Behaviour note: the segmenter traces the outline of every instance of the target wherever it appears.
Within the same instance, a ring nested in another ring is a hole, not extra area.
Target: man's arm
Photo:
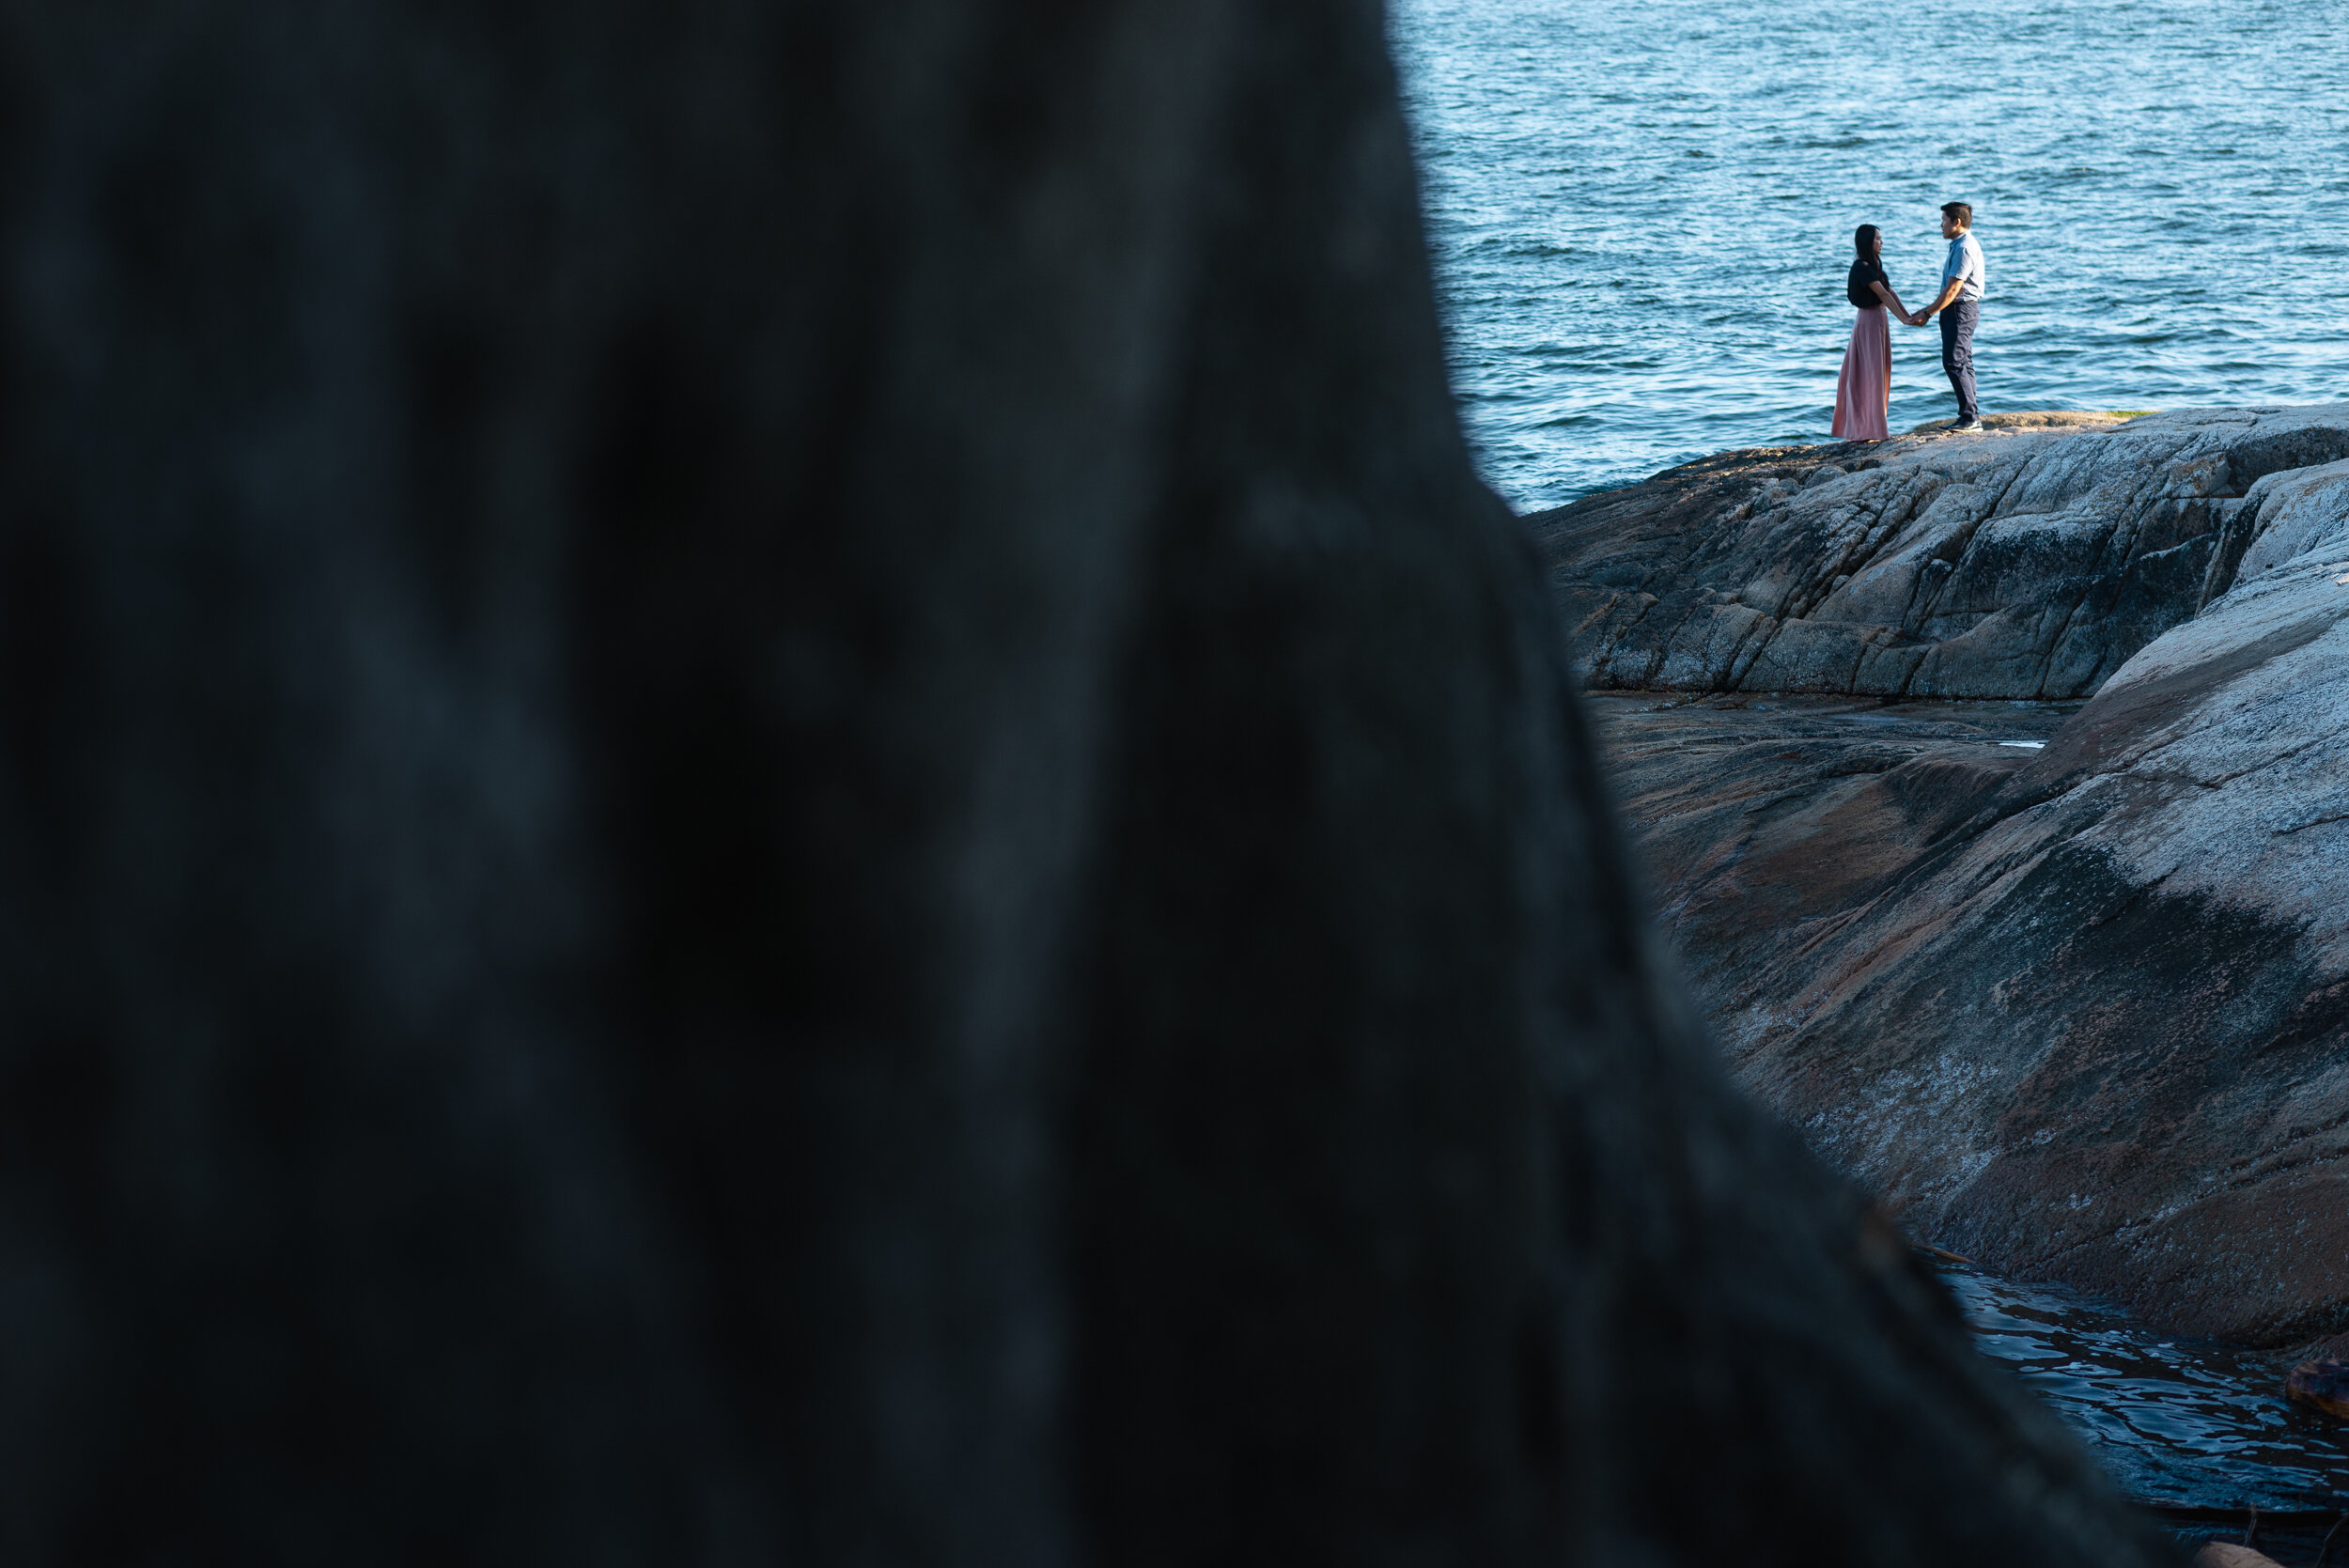
[[[1962,265],[1957,273],[1945,279],[1941,292],[1921,314],[1921,318],[1928,318],[1944,309],[1956,299],[1972,269]],[[1965,237],[1962,233],[1957,243],[1965,243]]]

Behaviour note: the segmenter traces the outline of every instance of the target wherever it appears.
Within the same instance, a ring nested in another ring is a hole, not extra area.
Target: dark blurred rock
[[[0,15],[0,1557],[13,1563],[1277,1563],[1561,1562],[2150,1563],[2157,1550],[2051,1420],[1983,1362],[1896,1235],[1731,1089],[1652,967],[1541,581],[1516,524],[1475,482],[1453,417],[1379,12],[1368,4],[294,6],[12,6]]]
[[[2317,506],[2303,491],[2340,483],[2349,450],[2349,405],[2318,408],[2186,411],[2116,422],[2089,415],[1996,415],[1983,433],[1725,453],[1530,520],[1548,552],[1579,660],[1595,689],[1841,693],[1908,698],[2074,698],[2089,696],[2139,648],[2226,591],[2255,533],[2285,547],[2284,511]]]
[[[2279,1564],[2263,1553],[2245,1545],[2221,1541],[2210,1541],[2200,1546],[2193,1560],[2194,1568],[2280,1568]]]

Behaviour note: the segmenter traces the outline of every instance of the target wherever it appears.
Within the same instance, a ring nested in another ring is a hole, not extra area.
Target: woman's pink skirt
[[[1889,439],[1888,418],[1890,357],[1887,310],[1882,307],[1859,308],[1840,375],[1831,435],[1843,440],[1880,440]]]

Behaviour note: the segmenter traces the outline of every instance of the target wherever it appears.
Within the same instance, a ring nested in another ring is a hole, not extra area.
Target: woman
[[[1855,233],[1856,258],[1847,276],[1847,297],[1859,311],[1841,370],[1831,432],[1838,439],[1863,441],[1888,440],[1888,426],[1890,351],[1886,308],[1907,324],[1919,324],[1905,309],[1890,285],[1880,262],[1881,232],[1875,225],[1861,225]]]

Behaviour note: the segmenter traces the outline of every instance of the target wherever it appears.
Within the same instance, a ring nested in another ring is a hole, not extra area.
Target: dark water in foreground
[[[2208,1341],[2181,1340],[2156,1334],[2118,1311],[2054,1286],[2015,1283],[1956,1265],[1942,1265],[1984,1353],[2009,1366],[2086,1439],[2124,1491],[2140,1500],[2178,1508],[2257,1507],[2274,1511],[2349,1510],[2349,1438],[2341,1427],[2292,1406],[2281,1396],[2282,1371],[2273,1358]]]
[[[1926,303],[1939,274],[1938,203],[1970,200],[1990,271],[1977,352],[1983,408],[2109,410],[2338,400],[2349,396],[2349,320],[2341,303],[2349,257],[2349,8],[2339,0],[1972,0],[1964,7],[1892,7],[1855,0],[1392,0],[1390,31],[1415,130],[1457,391],[1488,479],[1520,509],[1538,509],[1709,452],[1782,440],[1827,440],[1838,366],[1853,318],[1842,288],[1856,224],[1882,225],[1890,280],[1912,307]],[[1894,326],[1893,429],[1949,415],[1954,402],[1937,365],[1938,330]]]

